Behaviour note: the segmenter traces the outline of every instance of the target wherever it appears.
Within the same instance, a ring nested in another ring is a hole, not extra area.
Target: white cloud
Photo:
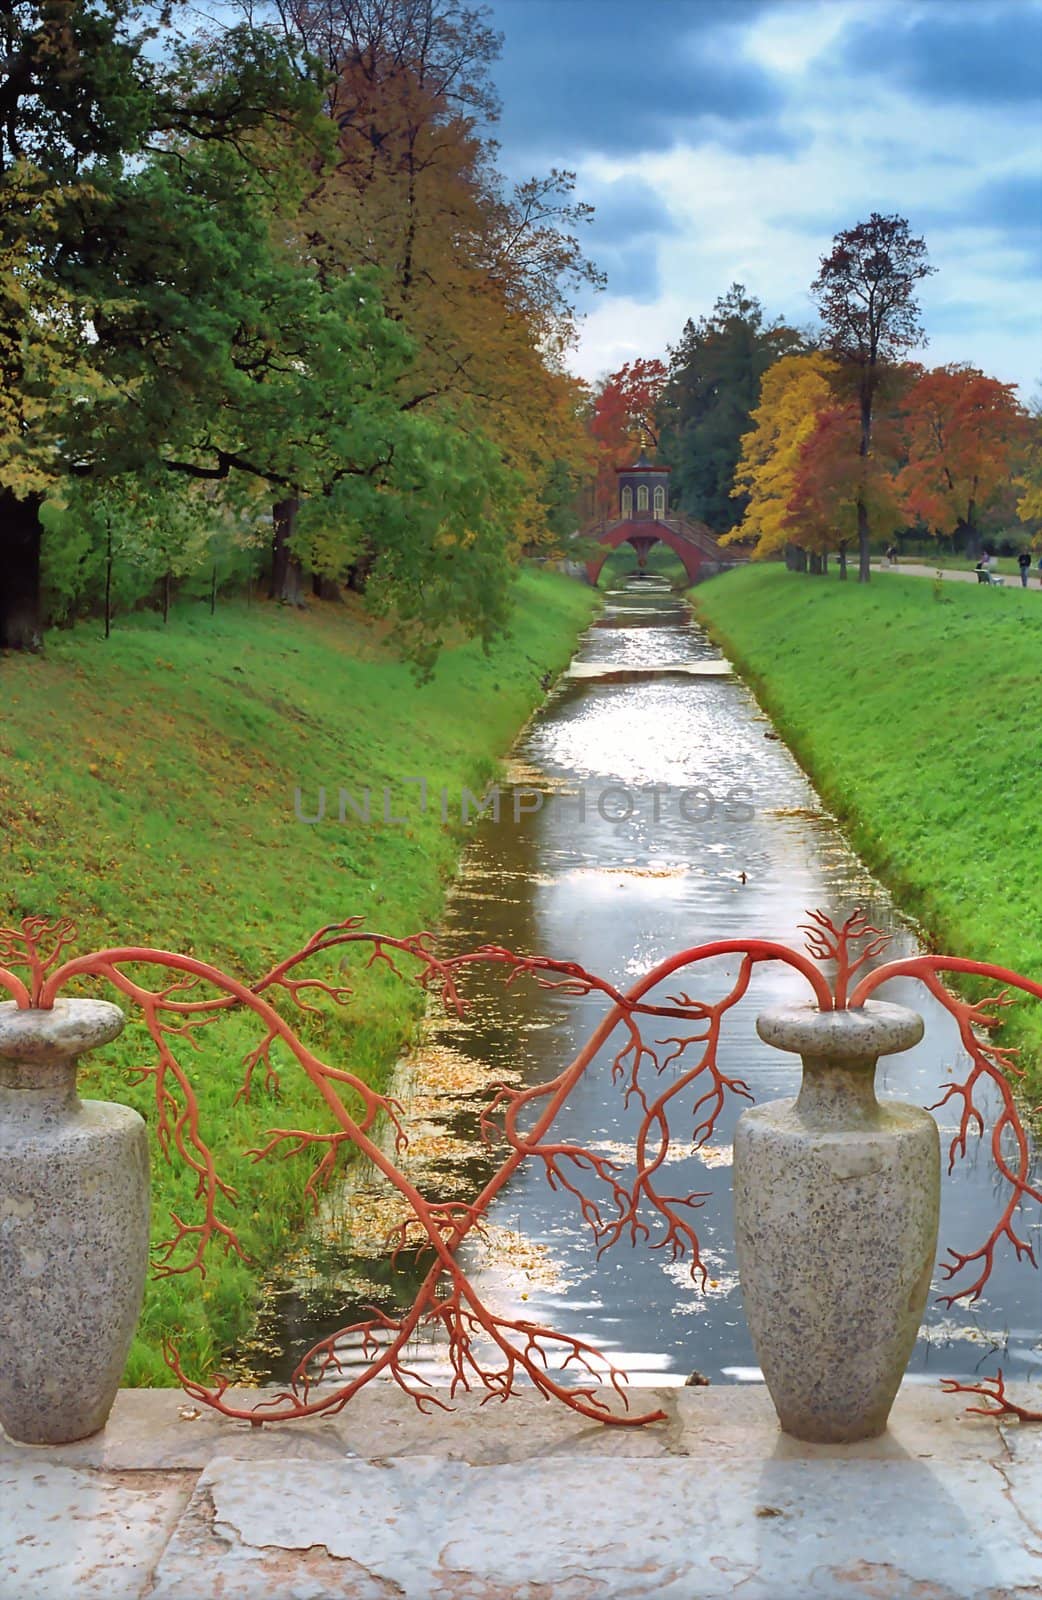
[[[1003,180],[1036,175],[1042,165],[1042,126],[1011,106],[991,106],[986,117],[954,101],[922,100],[876,79],[856,80],[821,70],[820,58],[849,24],[881,10],[875,0],[793,2],[750,23],[739,39],[747,55],[772,71],[788,92],[775,150],[744,154],[717,138],[623,159],[594,156],[579,165],[579,189],[625,178],[642,185],[670,214],[677,232],[646,245],[658,251],[660,298],[651,306],[608,294],[600,297],[586,320],[574,367],[584,376],[593,377],[639,354],[654,355],[678,338],[685,319],[704,314],[733,280],[741,281],[763,301],[768,312],[802,324],[814,319],[809,286],[835,232],[877,211],[900,213],[925,238],[938,274],[924,283],[921,294],[932,362],[966,360],[1031,394],[1042,369],[1037,273],[1042,241],[1032,243],[1028,223],[1014,233],[979,217],[981,196]],[[931,311],[940,325],[930,330]]]

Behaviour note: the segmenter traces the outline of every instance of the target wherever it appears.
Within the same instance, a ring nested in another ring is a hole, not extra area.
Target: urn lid
[[[49,1009],[20,1009],[14,1001],[0,1003],[0,1060],[6,1059],[28,1065],[55,1066],[75,1058],[116,1038],[125,1026],[124,1011],[110,1002],[92,999],[60,999]]]
[[[863,1007],[823,1012],[810,1003],[771,1008],[757,1017],[757,1031],[763,1040],[777,1048],[804,1056],[837,1061],[869,1060],[910,1049],[922,1039],[924,1030],[923,1018],[908,1008],[886,1002],[869,1000]]]

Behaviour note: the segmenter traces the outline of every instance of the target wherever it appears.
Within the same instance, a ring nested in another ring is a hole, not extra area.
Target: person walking
[[[1030,553],[1026,548],[1018,554],[1018,563],[1022,588],[1027,588],[1031,561]]]

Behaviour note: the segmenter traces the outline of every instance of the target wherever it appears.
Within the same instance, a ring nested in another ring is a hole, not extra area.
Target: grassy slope
[[[94,625],[50,637],[44,658],[0,658],[0,924],[42,911],[76,918],[80,950],[131,941],[195,953],[239,975],[257,976],[327,923],[361,912],[369,925],[397,935],[434,923],[458,859],[461,829],[441,826],[436,802],[424,817],[411,799],[406,826],[339,825],[336,790],[373,788],[375,815],[382,811],[382,787],[422,773],[435,791],[445,784],[457,813],[462,784],[483,785],[540,696],[539,675],[563,667],[596,602],[592,592],[552,573],[523,575],[513,635],[486,657],[472,644],[445,653],[433,683],[419,687],[381,643],[380,630],[345,608],[318,605],[306,616],[271,607],[184,608],[166,628],[149,616],[120,623],[107,645]],[[287,1069],[278,1106],[261,1090],[249,1107],[232,1105],[244,1054],[259,1040],[255,1021],[233,1014],[203,1032],[203,1052],[182,1052],[203,1103],[206,1132],[240,1198],[232,1219],[248,1252],[260,1262],[275,1260],[303,1213],[301,1160],[253,1164],[244,1153],[271,1126],[323,1125],[303,1075]],[[241,1261],[212,1252],[203,1284],[196,1274],[151,1283],[126,1382],[169,1381],[158,1349],[163,1334],[175,1332],[190,1370],[198,1372],[247,1329],[253,1315],[254,1275]],[[420,994],[382,971],[361,972],[355,964],[350,1011],[304,1025],[307,1037],[375,1085],[382,1083],[420,1015]],[[152,1058],[150,1041],[139,1023],[105,1054],[106,1068],[93,1071],[87,1093],[127,1100],[150,1117],[149,1083],[134,1088],[112,1067]],[[154,1237],[168,1237],[170,1209],[192,1215],[192,1184],[154,1157]],[[322,783],[330,791],[328,820],[310,827],[294,818],[293,789],[299,784],[309,813]]]
[[[699,587],[692,596],[698,613],[740,667],[860,853],[925,929],[933,944],[957,954],[998,962],[1035,976],[1042,974],[1042,801],[1039,794],[1039,715],[1042,609],[1035,594],[947,584],[939,601],[931,584],[879,573],[868,586],[807,578],[774,565],[754,565]],[[1023,1006],[1012,1030],[1026,1047],[1034,1087],[1042,1083],[1042,1026],[1036,1009]]]

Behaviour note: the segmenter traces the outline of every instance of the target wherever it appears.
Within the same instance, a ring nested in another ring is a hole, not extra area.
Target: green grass
[[[383,630],[350,608],[319,603],[306,614],[267,606],[181,607],[166,626],[150,615],[121,621],[107,644],[95,624],[49,636],[44,657],[0,657],[0,924],[38,912],[75,918],[80,951],[128,941],[188,952],[253,979],[327,923],[362,913],[370,926],[399,935],[436,924],[462,848],[463,828],[441,823],[435,792],[444,785],[457,812],[461,785],[484,786],[540,696],[539,675],[564,666],[597,601],[592,591],[555,573],[522,574],[513,633],[487,656],[473,643],[446,651],[432,683],[420,686],[383,643]],[[125,1379],[130,1384],[171,1382],[159,1350],[163,1336],[175,1336],[189,1371],[202,1375],[252,1325],[258,1276],[290,1248],[303,1216],[304,1158],[255,1164],[246,1153],[271,1126],[330,1126],[302,1074],[287,1057],[278,1096],[259,1088],[249,1105],[234,1105],[245,1053],[260,1040],[255,1019],[233,1012],[202,1032],[202,1050],[180,1052],[202,1103],[204,1129],[239,1202],[227,1215],[256,1266],[211,1251],[204,1281],[196,1273],[151,1282]],[[349,1009],[303,1020],[307,1041],[381,1087],[422,1014],[420,991],[355,959],[348,979],[355,991]],[[149,1082],[131,1087],[124,1072],[155,1057],[143,1024],[132,1022],[100,1066],[85,1071],[86,1093],[133,1103],[154,1126]],[[169,1211],[198,1215],[188,1175],[153,1151],[154,1239],[169,1237]],[[385,783],[404,826],[338,823],[337,789],[372,790],[374,815],[380,816]],[[320,785],[327,788],[327,819],[313,826],[295,820],[293,794],[301,786],[305,812],[313,812]],[[433,797],[426,816],[402,778],[426,775]]]
[[[779,566],[755,564],[699,586],[691,595],[697,612],[744,674],[860,854],[920,924],[934,947],[1042,977],[1042,803],[1039,792],[1040,685],[1042,681],[1042,611],[1034,594],[946,584],[939,599],[931,585],[875,573],[869,587],[789,573]],[[1023,1048],[1032,1093],[1042,1087],[1042,1015],[1025,1000],[1007,1030]]]

